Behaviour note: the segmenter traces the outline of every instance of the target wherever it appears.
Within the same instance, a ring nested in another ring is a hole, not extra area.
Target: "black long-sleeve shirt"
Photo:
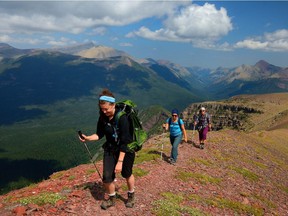
[[[115,150],[119,149],[123,152],[127,152],[128,151],[127,146],[127,144],[131,143],[133,140],[129,122],[127,116],[123,115],[119,118],[117,126],[116,125],[115,119],[117,114],[119,110],[117,108],[114,115],[114,116],[110,121],[109,118],[105,116],[100,116],[98,120],[97,127],[97,132],[96,132],[99,137],[99,139],[103,138],[105,136],[106,137],[106,141],[104,145],[104,149],[109,145],[112,149],[110,150]],[[116,127],[118,128],[116,132]]]

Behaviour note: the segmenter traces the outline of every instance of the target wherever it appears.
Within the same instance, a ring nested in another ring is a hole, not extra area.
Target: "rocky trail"
[[[250,133],[246,133],[230,130],[208,132],[208,143],[203,150],[199,149],[195,143],[197,139],[197,132],[193,135],[192,131],[188,130],[189,141],[179,145],[179,153],[178,160],[175,166],[168,163],[168,157],[170,153],[169,134],[165,133],[151,138],[137,155],[134,171],[136,179],[136,203],[134,208],[129,209],[124,206],[127,196],[126,182],[118,175],[116,183],[118,196],[116,205],[105,211],[100,209],[101,201],[105,196],[100,179],[92,164],[84,164],[71,169],[52,174],[49,179],[22,189],[13,191],[0,197],[0,215],[64,215],[136,215],[280,215],[288,215],[288,156],[287,128],[274,131],[265,131]],[[102,165],[100,160],[96,165],[101,171]],[[164,147],[161,161],[162,143]]]

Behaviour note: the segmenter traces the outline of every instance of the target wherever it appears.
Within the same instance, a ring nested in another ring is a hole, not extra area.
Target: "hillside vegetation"
[[[0,196],[0,215],[7,215],[23,214],[34,215],[173,215],[287,215],[288,180],[287,176],[288,168],[288,142],[287,105],[287,94],[273,94],[269,95],[240,96],[225,102],[232,103],[258,106],[261,112],[249,114],[246,120],[254,122],[254,126],[247,131],[232,130],[228,128],[208,133],[208,142],[204,150],[198,149],[197,132],[188,129],[188,143],[182,143],[179,147],[179,158],[175,167],[167,162],[170,152],[169,133],[164,133],[151,137],[145,145],[143,150],[137,153],[134,171],[136,178],[136,206],[131,209],[126,209],[124,203],[127,197],[126,193],[127,189],[125,181],[119,176],[116,183],[119,196],[115,206],[105,211],[100,209],[101,200],[105,197],[102,184],[92,164],[80,165],[68,170],[54,173],[49,179],[22,189],[13,191],[5,195]],[[102,171],[102,162],[98,161],[97,166]]]
[[[280,128],[287,128],[288,116],[288,93],[274,93],[274,94],[246,95],[235,96],[226,100],[197,103],[193,103],[183,110],[183,118],[186,122],[188,128],[193,129],[193,115],[197,113],[200,107],[204,105],[212,117],[214,130],[217,130],[225,128],[238,129],[246,131],[269,130]]]
[[[74,100],[66,100],[65,103],[59,102],[50,106],[41,106],[41,109],[45,109],[49,114],[42,118],[38,119],[33,119],[5,127],[0,127],[0,132],[2,135],[0,139],[0,194],[2,194],[46,179],[54,172],[71,168],[82,163],[87,163],[89,159],[86,154],[85,149],[81,142],[77,138],[77,131],[81,129],[83,133],[90,134],[95,132],[98,115],[98,110],[96,106],[95,98],[88,97]],[[149,130],[149,135],[159,133],[161,129],[160,125],[165,122],[162,113],[167,111],[163,108],[159,106],[153,106],[149,108],[141,110],[140,115],[145,129]],[[100,141],[93,145],[89,146],[94,153],[100,152],[99,158],[102,154],[101,147],[104,141]]]

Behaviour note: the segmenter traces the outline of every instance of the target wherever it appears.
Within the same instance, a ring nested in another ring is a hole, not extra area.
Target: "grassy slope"
[[[41,109],[46,110],[48,114],[38,119],[33,119],[7,126],[0,127],[0,133],[3,134],[0,139],[1,145],[0,144],[1,176],[0,180],[1,188],[0,192],[21,187],[36,181],[42,180],[54,172],[60,170],[69,168],[88,161],[89,157],[85,151],[83,144],[78,141],[77,130],[80,129],[85,133],[92,133],[96,128],[97,112],[94,98],[82,98],[80,99],[61,101],[51,105],[46,105],[40,106]],[[101,144],[100,142],[89,145],[93,154],[99,151]],[[29,176],[30,169],[35,168],[33,175]],[[17,171],[17,167],[21,167],[20,169],[24,172],[26,170],[27,174]],[[40,165],[46,171],[42,173]],[[14,172],[10,171],[14,168]],[[17,184],[18,180],[21,183]],[[23,164],[19,166],[16,164]]]
[[[278,128],[287,127],[286,123],[288,119],[288,93],[276,93],[274,94],[250,95],[246,95],[234,97],[233,103],[240,104],[260,110],[264,113],[260,115],[256,114],[250,116],[250,120],[253,124],[253,128],[250,129],[254,131],[267,129],[272,128]]]
[[[112,215],[184,215],[262,215],[285,215],[288,209],[286,204],[288,192],[288,183],[287,179],[288,149],[287,129],[280,129],[272,131],[260,131],[249,133],[227,130],[218,131],[209,133],[209,142],[204,151],[194,147],[190,143],[179,145],[179,159],[176,166],[172,166],[160,158],[161,145],[164,144],[163,155],[165,160],[170,152],[170,147],[168,134],[163,134],[152,138],[137,155],[134,172],[137,185],[137,202],[135,208],[127,209],[120,199],[116,201],[116,206],[106,211]],[[59,172],[52,175],[50,180],[44,181],[40,184],[16,191],[0,197],[4,207],[0,209],[0,213],[11,213],[11,207],[18,203],[47,203],[56,195],[55,202],[59,199],[64,200],[56,204],[48,204],[42,207],[40,211],[44,214],[49,212],[53,208],[54,213],[59,215],[67,213],[66,209],[73,205],[73,212],[78,215],[103,214],[99,207],[103,193],[99,185],[93,183],[99,178],[92,165],[81,165],[70,170]],[[125,196],[127,188],[124,178],[117,178],[117,188],[120,195]],[[192,131],[188,131],[188,138],[192,137]],[[26,211],[35,211],[28,206]],[[46,197],[43,195],[49,191],[50,195]],[[103,165],[99,164],[100,170]],[[193,138],[196,140],[196,133]],[[279,143],[279,136],[282,137]]]
[[[82,144],[77,139],[76,130],[80,129],[85,133],[92,133],[95,127],[97,112],[95,105],[95,98],[91,97],[72,100],[66,100],[65,103],[61,102],[48,106],[41,107],[49,113],[45,118],[32,120],[11,126],[7,127],[1,127],[0,132],[7,135],[1,137],[0,158],[2,162],[2,172],[8,174],[1,177],[1,184],[6,186],[11,189],[23,186],[29,184],[29,180],[28,176],[22,175],[21,184],[17,185],[17,180],[19,180],[19,176],[13,176],[13,172],[9,172],[18,164],[30,164],[32,167],[38,164],[50,170],[50,173],[43,173],[35,169],[40,174],[33,178],[41,180],[55,171],[69,168],[88,161],[89,158]],[[287,128],[287,115],[282,115],[281,121],[273,121],[279,118],[279,113],[286,113],[287,107],[287,93],[285,94],[257,95],[236,97],[229,103],[242,104],[253,107],[261,108],[263,114],[257,114],[250,116],[255,125],[252,131],[257,131],[264,128],[270,129],[277,128]],[[277,143],[277,137],[285,139],[285,133],[277,135],[274,129],[271,133],[271,137],[275,137],[274,146],[280,145],[284,142]],[[155,123],[165,120],[161,115],[162,111],[161,107],[153,109],[160,118],[153,119]],[[93,154],[99,151],[101,144],[97,143],[91,143],[90,147]],[[144,115],[143,118],[151,119],[151,115]],[[268,131],[262,134],[268,134],[266,137],[270,137]],[[148,110],[147,112],[152,115],[154,114]],[[283,150],[283,145],[278,148]],[[157,131],[157,127],[152,129]],[[57,112],[51,112],[52,109]]]
[[[151,138],[142,151],[138,152],[135,166],[137,186],[137,193],[142,195],[138,197],[139,202],[143,202],[142,207],[128,210],[130,215],[136,215],[140,212],[158,215],[216,215],[283,215],[288,210],[286,206],[288,190],[287,174],[288,170],[288,136],[287,125],[280,122],[281,127],[274,122],[275,130],[267,130],[257,129],[258,125],[249,133],[232,130],[224,130],[208,133],[208,144],[204,150],[200,150],[191,146],[191,137],[197,143],[197,133],[193,135],[192,131],[188,131],[189,144],[183,144],[179,149],[179,160],[176,166],[171,166],[159,159],[162,144],[164,144],[163,154],[164,159],[170,154],[170,147],[168,134],[164,134]],[[75,190],[91,181],[95,181],[95,175],[91,176],[91,165],[77,167],[73,169],[53,174],[50,180],[41,183],[49,188],[54,184],[58,187],[53,190],[69,190],[73,194]],[[277,110],[286,109],[281,106],[287,102],[286,95],[274,95],[244,96],[234,100],[256,105],[263,100],[272,102],[262,106],[263,113],[255,115],[256,123],[261,120],[275,118],[270,113],[272,105],[276,110],[274,100],[279,106]],[[0,198],[6,206],[11,202],[23,197],[30,198],[30,190],[37,191],[39,186],[35,185],[32,187],[10,193]],[[93,212],[100,214],[99,205],[95,205],[93,195],[100,193],[98,189],[94,191],[88,185],[82,189],[86,191],[85,203],[91,207]],[[73,205],[79,214],[84,214],[87,208],[80,205],[77,199]],[[122,205],[118,203],[111,213],[122,212]],[[118,187],[125,191],[125,181],[118,180]],[[66,196],[67,204],[73,202],[71,196]],[[58,210],[59,215],[64,207],[60,206]],[[40,192],[45,189],[39,185]],[[12,198],[15,192],[18,198]],[[61,182],[61,187],[58,186],[58,181]],[[271,129],[268,123],[266,128]],[[96,199],[97,203],[102,201]],[[0,212],[5,210],[0,208]],[[161,175],[158,174],[161,169]]]
[[[46,111],[46,115],[40,118],[23,121],[12,125],[0,127],[0,132],[2,135],[0,138],[0,166],[1,170],[0,177],[0,193],[4,193],[10,190],[16,189],[42,180],[46,178],[54,172],[76,166],[82,163],[89,163],[89,157],[82,143],[79,142],[76,131],[80,129],[83,133],[88,134],[94,133],[96,126],[98,116],[97,100],[97,96],[83,97],[76,99],[63,100],[50,105],[32,106],[26,106],[26,110],[36,108]],[[145,122],[157,115],[160,119],[163,108],[159,107],[157,108],[149,109],[143,119],[144,123]],[[103,141],[89,143],[89,148],[93,155],[99,152],[103,152],[101,148]],[[147,99],[151,93],[142,96],[143,101]],[[151,134],[157,131],[151,127]],[[153,124],[158,125],[158,123],[154,121]],[[17,171],[19,167],[21,171]],[[133,97],[138,97],[134,94]]]

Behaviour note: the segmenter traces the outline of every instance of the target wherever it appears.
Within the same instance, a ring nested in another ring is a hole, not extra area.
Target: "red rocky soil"
[[[136,203],[133,209],[125,208],[125,201],[127,197],[124,180],[118,175],[116,183],[119,199],[117,199],[116,206],[112,207],[107,210],[101,210],[100,205],[102,200],[105,196],[102,185],[97,172],[91,174],[91,170],[95,169],[92,164],[81,165],[68,170],[55,173],[47,180],[35,185],[11,192],[0,197],[0,215],[39,215],[43,216],[60,215],[99,215],[103,216],[118,215],[164,215],[165,209],[163,203],[174,206],[164,193],[184,198],[174,205],[183,208],[167,207],[166,215],[280,215],[288,215],[287,199],[288,193],[287,167],[288,161],[287,154],[262,143],[262,139],[257,139],[259,134],[246,134],[235,131],[226,130],[219,132],[208,132],[208,142],[204,150],[200,150],[196,144],[191,141],[192,131],[188,131],[190,142],[180,144],[178,160],[175,166],[168,163],[170,148],[168,134],[164,134],[151,138],[139,154],[150,148],[155,150],[149,153],[154,155],[156,159],[135,164],[135,168],[141,168],[149,173],[141,177],[136,176],[136,186],[135,191]],[[54,204],[37,205],[32,203],[26,205],[18,203],[20,198],[34,196],[44,192],[54,192],[66,197]],[[183,209],[185,207],[196,210],[197,214]],[[164,146],[163,158],[160,160],[162,142]],[[102,166],[101,161],[96,164],[100,170]],[[192,141],[196,141],[197,137],[195,133]]]

